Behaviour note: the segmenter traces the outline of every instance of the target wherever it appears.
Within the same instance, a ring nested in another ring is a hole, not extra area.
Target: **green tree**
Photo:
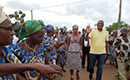
[[[67,27],[66,26],[62,27],[67,31]]]
[[[69,33],[72,34],[72,30],[69,30]]]
[[[97,23],[95,23],[94,26],[97,26]]]
[[[12,18],[10,19],[15,18],[16,21],[22,23],[20,24],[24,23],[24,17],[27,15],[24,13],[20,10],[21,11],[15,11],[14,14],[9,14],[9,17]]]
[[[56,31],[58,31],[62,29],[62,27],[55,26],[57,27],[55,27]],[[65,25],[63,28],[67,31],[67,27]]]
[[[59,28],[57,26],[55,27],[57,32],[59,31]]]
[[[111,24],[113,25],[109,25],[107,28],[106,26],[106,30],[110,32],[114,30],[117,30],[118,28],[118,22],[114,22],[114,23]],[[123,21],[121,21],[121,28],[124,27],[129,27],[129,25]]]

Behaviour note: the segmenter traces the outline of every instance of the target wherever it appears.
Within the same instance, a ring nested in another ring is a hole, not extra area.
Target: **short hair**
[[[104,25],[104,22],[103,20],[99,20],[97,23],[100,21],[102,21]]]
[[[122,27],[120,31],[120,32],[124,29],[126,29],[128,31],[127,27]]]
[[[73,28],[76,27],[78,28],[78,25],[74,25],[72,26]]]

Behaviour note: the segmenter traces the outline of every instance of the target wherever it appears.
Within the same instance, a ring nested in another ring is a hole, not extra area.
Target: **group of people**
[[[11,21],[8,16],[5,12],[4,13],[1,6],[0,8],[0,34],[1,32],[0,39],[0,65],[0,79],[5,80],[17,80],[15,79],[22,80],[27,80],[25,79],[34,80],[43,80],[47,79],[51,80],[55,79],[56,75],[54,74],[58,74],[63,75],[63,72],[65,72],[64,66],[66,63],[66,68],[70,69],[71,77],[72,80],[73,78],[73,70],[77,70],[77,80],[79,80],[79,72],[81,69],[82,48],[82,39],[78,33],[78,25],[73,25],[72,30],[73,28],[73,32],[71,36],[67,35],[65,30],[63,28],[61,31],[60,36],[56,36],[58,35],[55,31],[53,26],[51,25],[47,25],[45,26],[43,21],[39,20],[29,20],[25,21],[22,25],[17,22],[14,24],[11,23]],[[61,68],[56,65],[56,61],[57,57],[58,57],[60,64]]]
[[[103,66],[108,58],[110,64],[116,65],[116,68],[118,68],[118,71],[116,75],[116,79],[119,80],[129,80],[130,78],[129,74],[130,62],[130,56],[129,58],[130,50],[130,38],[128,33],[130,32],[129,28],[125,27],[121,28],[120,31],[119,36],[117,36],[117,31],[115,30],[112,31],[110,35],[108,32],[108,31],[103,30],[103,28],[104,22],[101,20],[99,20],[97,24],[97,29],[93,30],[92,31],[89,25],[88,25],[86,29],[86,34],[84,34],[84,30],[83,28],[82,41],[83,53],[82,64],[82,68],[84,68],[85,58],[87,53],[87,70],[90,74],[89,75],[89,79],[92,80],[94,71],[94,66],[96,65],[97,67],[96,80],[101,80],[102,74]],[[127,72],[127,74],[124,73]],[[85,37],[85,41],[84,39]],[[126,75],[128,76],[125,76]]]
[[[13,29],[13,26],[9,18],[6,13],[3,12],[2,8],[0,8],[0,79],[3,80],[23,80],[27,79],[38,80],[43,80],[46,78],[52,80],[55,78],[51,75],[54,74],[58,74],[63,75],[62,69],[59,67],[50,63],[49,60],[47,52],[47,49],[52,48],[47,40],[44,40],[45,31],[45,27],[44,23],[40,20],[29,20],[25,22],[24,23],[19,31],[18,38],[19,36],[20,42],[16,43],[17,44],[12,44],[13,36],[15,33]]]
[[[97,69],[96,80],[101,80],[102,76],[103,66],[104,65],[106,60],[108,59],[110,60],[110,64],[114,64],[115,62],[118,69],[118,79],[123,80],[127,80],[128,77],[129,79],[129,72],[127,72],[127,79],[125,76],[125,70],[127,66],[127,71],[129,71],[129,63],[130,56],[129,58],[130,50],[130,40],[128,35],[128,30],[126,27],[122,27],[120,36],[117,36],[117,32],[115,31],[114,30],[110,37],[108,31],[103,30],[104,22],[103,20],[99,20],[97,23],[97,29],[93,30],[92,30],[90,25],[87,25],[86,30],[86,32],[84,28],[83,30],[83,34],[79,33],[78,30],[79,26],[77,25],[73,25],[72,28],[72,34],[68,35],[65,29],[61,29],[60,35],[54,30],[54,26],[49,24],[50,25],[44,25],[44,22],[40,20],[29,20],[25,21],[21,26],[19,23],[12,24],[10,19],[9,18],[6,13],[3,12],[2,7],[0,7],[0,79],[3,80],[27,80],[25,79],[34,80],[46,80],[44,79],[54,80],[57,74],[63,75],[63,72],[66,72],[64,68],[66,64],[66,68],[70,70],[70,80],[74,80],[73,76],[74,72],[75,69],[76,71],[76,79],[78,80],[80,79],[79,72],[83,67],[83,69],[85,68],[85,64],[86,56],[87,54],[87,70],[90,74],[89,75],[89,79],[91,80],[93,79],[94,67],[96,63]],[[60,67],[57,66],[57,58],[60,63]],[[13,40],[14,34],[17,39],[18,40]]]

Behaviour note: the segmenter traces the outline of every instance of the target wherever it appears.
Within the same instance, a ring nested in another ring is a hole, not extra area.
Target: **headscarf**
[[[67,31],[63,28],[61,30],[62,35],[63,34]]]
[[[44,29],[45,29],[47,33],[48,33],[54,30],[54,27],[51,25],[46,25]]]
[[[2,11],[3,7],[1,5],[0,7],[0,24],[4,22],[8,17],[5,12]]]
[[[22,27],[19,32],[19,39],[22,40],[27,36],[28,36],[44,28],[44,25],[42,21],[40,20],[29,20],[25,21]]]

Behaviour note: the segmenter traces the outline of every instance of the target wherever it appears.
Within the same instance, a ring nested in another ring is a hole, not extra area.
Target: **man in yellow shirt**
[[[87,27],[86,30],[87,34],[85,39],[88,40],[91,38],[91,42],[90,55],[89,54],[90,59],[89,62],[90,60],[89,69],[90,74],[89,76],[90,80],[91,80],[93,76],[92,76],[94,72],[94,70],[95,62],[98,61],[97,64],[97,73],[96,80],[101,80],[103,67],[105,60],[106,57],[107,59],[108,51],[108,42],[109,38],[108,40],[109,35],[107,31],[103,30],[104,23],[103,20],[99,20],[97,24],[97,29],[96,29],[92,31],[91,31],[90,27]]]

